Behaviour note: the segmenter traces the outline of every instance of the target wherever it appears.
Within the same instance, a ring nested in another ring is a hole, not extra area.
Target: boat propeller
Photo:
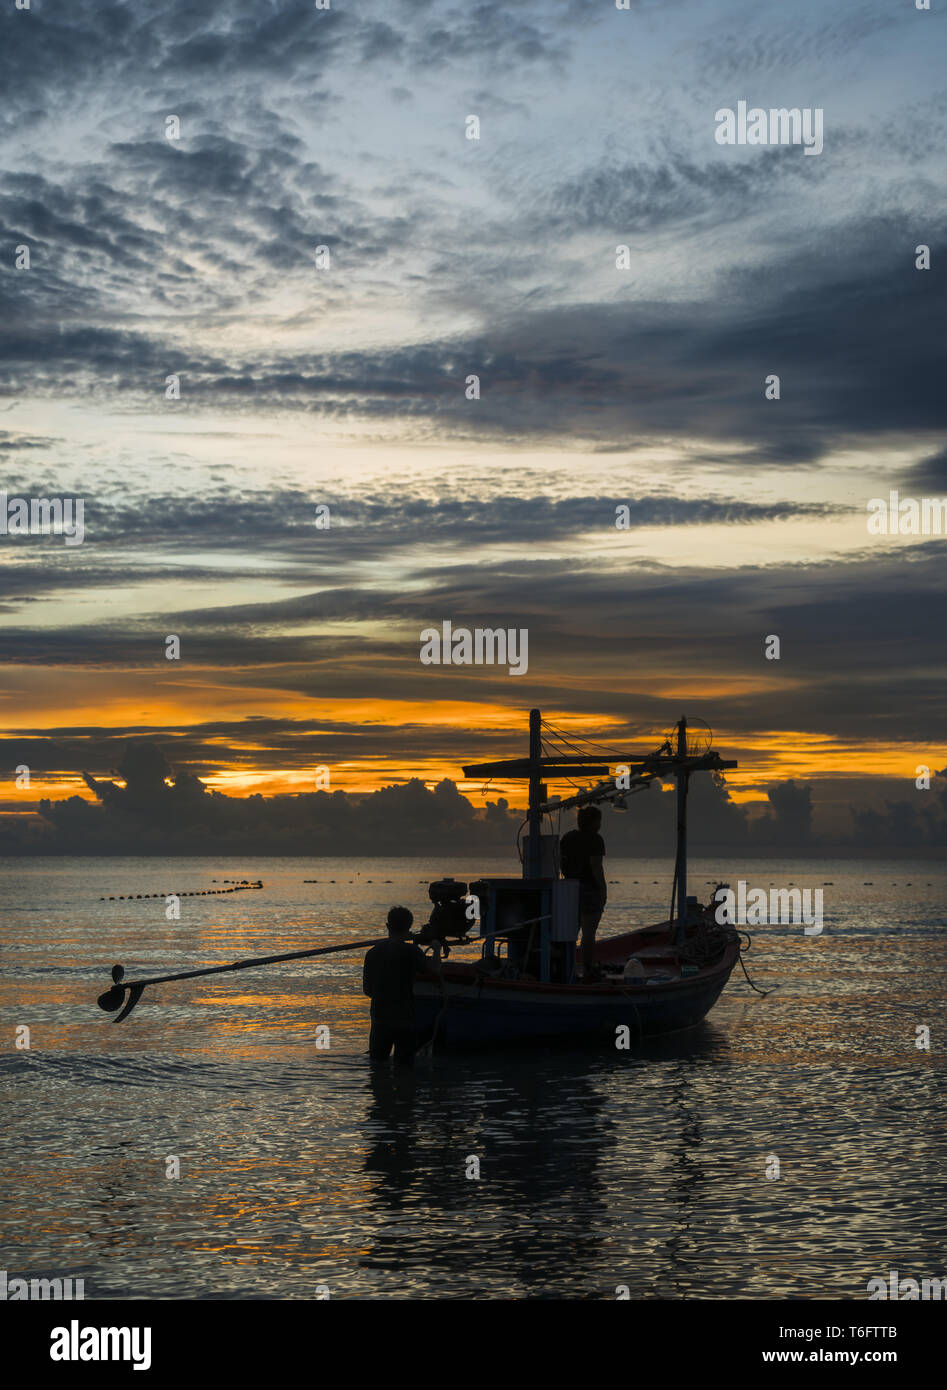
[[[121,1008],[124,1001],[125,1006],[114,1021],[118,1022],[127,1017],[139,1001],[145,987],[144,983],[133,982],[126,985],[121,983],[124,978],[124,967],[120,964],[115,964],[111,972],[113,987],[98,996],[97,1003],[105,1012],[115,1012]],[[129,996],[126,1001],[126,991]]]

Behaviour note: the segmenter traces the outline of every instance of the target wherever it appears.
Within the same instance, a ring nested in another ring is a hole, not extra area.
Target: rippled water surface
[[[510,865],[414,860],[0,860],[2,1153],[0,1263],[11,1277],[84,1277],[87,1298],[312,1298],[321,1284],[336,1298],[612,1298],[621,1283],[636,1297],[865,1297],[867,1279],[896,1267],[905,1276],[947,1276],[945,1093],[947,874],[937,863],[727,863],[730,881],[824,888],[826,931],[813,938],[792,927],[758,929],[746,963],[767,998],[753,994],[739,969],[702,1027],[629,1052],[549,1049],[434,1057],[406,1075],[367,1067],[367,1004],[360,992],[361,952],[158,987],[118,1026],[94,1005],[116,960],[132,978],[372,936],[393,901],[427,917],[426,882],[444,874],[511,873]],[[608,933],[666,916],[669,864],[611,859]],[[99,902],[108,895],[197,891],[260,876],[263,891],[181,899],[181,921],[166,922],[164,899]],[[720,865],[694,861],[691,889],[703,894]],[[329,1025],[329,1050],[315,1047],[317,1026]],[[16,1028],[29,1027],[31,1048],[15,1048]],[[915,1045],[922,1027],[930,1028],[930,1051]],[[179,1158],[180,1178],[166,1177],[169,1156]],[[466,1177],[472,1155],[479,1160],[480,1179]]]

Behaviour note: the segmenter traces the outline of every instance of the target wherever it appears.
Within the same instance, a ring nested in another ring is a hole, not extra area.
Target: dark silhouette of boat
[[[683,717],[658,751],[643,756],[544,754],[540,710],[530,711],[530,757],[463,767],[465,777],[529,779],[528,828],[520,878],[483,878],[469,883],[444,878],[429,885],[433,909],[420,941],[438,941],[449,951],[450,942],[471,941],[471,901],[479,903],[480,959],[474,962],[443,961],[443,987],[420,975],[414,986],[419,1043],[450,1047],[511,1041],[600,1040],[624,1048],[644,1037],[687,1029],[701,1022],[716,1002],[741,954],[740,934],[715,919],[716,890],[707,906],[687,895],[686,821],[688,782],[692,773],[736,767],[711,750],[706,725],[695,731]],[[577,973],[576,942],[579,929],[579,884],[559,876],[558,835],[542,833],[543,817],[571,807],[608,801],[622,803],[625,796],[671,776],[677,782],[677,847],[670,917],[663,922],[596,942],[596,960],[602,978],[582,980]],[[604,778],[596,786],[564,799],[549,799],[545,782],[567,778]]]
[[[659,749],[644,756],[559,753],[544,755],[541,712],[531,710],[529,757],[464,767],[465,777],[528,779],[529,798],[521,876],[460,881],[448,877],[429,884],[432,913],[418,940],[442,945],[445,953],[441,984],[419,974],[414,987],[419,1045],[459,1046],[515,1040],[606,1040],[615,1047],[629,1047],[640,1038],[687,1029],[700,1022],[714,1005],[740,956],[741,937],[731,925],[716,922],[713,894],[708,906],[687,895],[686,820],[689,777],[700,771],[718,772],[735,766],[710,749],[709,729],[695,730],[683,717]],[[670,777],[677,783],[677,849],[670,916],[666,921],[596,942],[598,978],[580,979],[576,967],[576,941],[580,924],[578,880],[560,877],[557,834],[543,834],[543,818],[569,808],[606,801],[622,805],[626,796]],[[376,943],[367,939],[129,981],[121,964],[112,967],[112,986],[98,997],[98,1005],[121,1021],[129,1016],[148,986],[360,949]],[[605,779],[565,799],[548,797],[545,779]],[[479,961],[447,961],[451,943],[481,941]]]

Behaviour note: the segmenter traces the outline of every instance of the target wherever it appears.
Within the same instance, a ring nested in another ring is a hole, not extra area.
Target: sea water
[[[155,987],[122,1024],[95,1007],[115,961],[133,978],[376,936],[389,906],[401,902],[426,920],[430,879],[511,873],[507,861],[246,859],[46,859],[0,860],[0,1144],[0,1260],[9,1278],[82,1278],[87,1298],[544,1298],[573,1299],[721,1297],[865,1299],[868,1281],[894,1269],[915,1278],[947,1275],[945,1094],[947,871],[936,861],[692,861],[688,890],[706,900],[718,878],[823,890],[825,927],[817,936],[790,925],[756,929],[746,962],[759,996],[738,969],[705,1024],[633,1049],[539,1047],[422,1059],[411,1073],[367,1066],[368,1003],[361,992],[362,951]],[[605,935],[665,918],[670,894],[669,863],[610,859]],[[180,920],[167,920],[165,898],[259,879],[263,890],[180,898]]]

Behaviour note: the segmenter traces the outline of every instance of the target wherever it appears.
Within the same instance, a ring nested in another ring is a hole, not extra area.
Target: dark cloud
[[[943,496],[947,491],[947,447],[927,456],[905,472],[900,480],[906,488],[931,489],[937,496]]]
[[[743,525],[840,515],[849,510],[836,504],[794,501],[759,503],[728,497],[682,497],[671,494],[632,496],[577,495],[413,496],[398,492],[377,494],[280,489],[260,493],[221,490],[200,496],[152,496],[123,500],[93,492],[84,492],[85,539],[81,555],[52,550],[49,536],[16,537],[17,551],[43,548],[48,573],[19,566],[8,575],[21,593],[34,581],[50,588],[59,579],[82,586],[119,578],[123,568],[139,573],[142,544],[154,558],[166,552],[175,560],[175,576],[181,576],[179,551],[191,551],[198,541],[203,552],[245,552],[249,542],[262,548],[274,568],[262,571],[257,564],[245,574],[276,574],[278,561],[298,561],[309,569],[338,575],[340,564],[372,559],[423,544],[465,549],[471,545],[547,543],[609,534],[616,529],[617,508],[623,505],[622,529],[717,525]],[[4,482],[8,496],[56,496],[55,479],[20,476]],[[330,506],[328,530],[315,525],[319,505]],[[100,546],[115,555],[113,572],[103,566]],[[123,563],[118,547],[136,547]],[[192,566],[188,575],[207,575],[210,571]],[[77,569],[91,554],[94,564]]]
[[[316,792],[286,796],[233,798],[208,790],[191,771],[175,770],[157,745],[140,741],[124,743],[118,768],[121,783],[84,775],[95,802],[75,796],[55,802],[43,799],[36,819],[24,818],[0,826],[0,853],[119,854],[385,855],[447,853],[462,845],[464,853],[512,851],[522,814],[501,797],[476,809],[448,778],[429,790],[418,778],[368,794]],[[694,855],[721,850],[751,854],[807,850],[813,834],[810,788],[791,780],[769,788],[772,813],[756,818],[731,800],[723,778],[693,778],[690,800],[689,841]],[[837,836],[831,841],[842,848],[883,842],[888,849],[947,846],[947,788],[919,808],[913,803],[888,803],[884,814],[852,807],[855,837]],[[676,807],[673,793],[654,787],[629,799],[628,810],[621,813],[606,808],[603,830],[611,855],[665,851],[674,841]]]
[[[179,771],[171,782],[172,769],[158,748],[145,742],[126,745],[118,771],[125,785],[85,776],[100,805],[76,796],[57,802],[42,800],[39,818],[0,827],[0,853],[192,854],[198,846],[202,854],[395,854],[445,851],[461,842],[467,852],[513,844],[518,821],[501,798],[477,812],[448,779],[429,791],[419,779],[362,796],[324,792],[291,796],[232,798],[207,790],[193,774]]]
[[[634,316],[616,304],[576,305],[512,317],[495,325],[489,337],[367,351],[229,362],[132,331],[96,327],[46,328],[15,315],[2,352],[13,380],[62,396],[64,380],[85,393],[115,391],[137,401],[161,401],[167,372],[181,373],[182,406],[252,410],[301,409],[329,419],[434,419],[446,436],[533,440],[575,437],[617,444],[633,437],[727,440],[751,452],[743,466],[807,462],[874,431],[915,435],[947,429],[947,407],[942,387],[947,361],[940,325],[947,310],[947,292],[937,279],[904,269],[906,254],[886,226],[854,267],[833,254],[807,256],[804,288],[796,253],[774,270],[734,272],[728,279],[729,304],[638,304]],[[774,372],[781,379],[781,400],[764,399],[764,379]],[[464,382],[471,371],[481,378],[481,400],[467,401]],[[898,342],[898,355],[881,352],[879,344]]]
[[[822,70],[840,56],[848,54],[862,41],[896,27],[900,18],[885,5],[862,4],[827,20],[819,15],[809,18],[772,15],[762,30],[750,31],[743,22],[715,25],[701,34],[698,58],[706,81],[721,84],[735,81],[765,83],[764,91],[772,91],[774,81],[784,81],[799,68],[811,82],[811,70]],[[760,96],[759,105],[790,104]]]
[[[797,147],[762,148],[756,160],[738,163],[719,158],[702,163],[671,147],[663,146],[652,162],[604,163],[558,184],[548,195],[548,214],[563,230],[611,229],[619,240],[632,234],[649,233],[669,225],[679,227],[691,218],[715,224],[743,221],[749,212],[756,211],[762,198],[790,192],[795,185],[807,187],[829,176],[825,166],[816,167]]]
[[[58,441],[49,437],[35,437],[31,438],[6,431],[0,431],[0,454],[24,450],[47,449]]]
[[[478,80],[468,90],[511,106],[504,71],[557,70],[585,52],[573,30],[635,22],[563,3],[403,6],[318,12],[307,0],[233,1],[200,10],[177,0],[169,6],[83,3],[6,17],[9,109],[43,98],[63,109],[136,91],[135,116],[107,126],[113,137],[74,162],[9,171],[0,203],[2,241],[32,246],[34,270],[0,273],[7,392],[120,402],[126,410],[161,400],[165,374],[180,372],[184,397],[176,410],[304,411],[331,422],[404,422],[460,439],[619,445],[628,438],[704,439],[753,451],[745,466],[812,464],[833,447],[880,430],[915,435],[944,428],[943,278],[912,271],[919,207],[929,242],[943,240],[943,201],[885,172],[884,195],[854,206],[841,196],[834,157],[806,159],[798,149],[760,149],[748,160],[685,136],[669,112],[652,112],[653,152],[621,156],[599,141],[583,166],[524,173],[514,152],[504,151],[490,177],[495,202],[471,217],[464,195],[453,202],[384,171],[389,194],[381,203],[352,173],[331,168],[331,139],[315,161],[295,109],[301,80],[326,123],[339,119],[328,89],[355,73],[404,74],[413,93],[419,72],[459,69]],[[478,307],[463,330],[360,351],[260,352],[250,331],[231,335],[227,353],[199,349],[195,330],[243,323],[289,280],[300,287],[294,324],[406,287],[443,313],[453,301]],[[618,239],[649,249],[662,230],[677,237],[731,237],[733,269],[688,295],[624,290],[583,297],[543,268],[564,258],[586,276],[598,234],[605,265]],[[837,50],[842,33],[861,43],[893,23],[885,10],[748,31],[738,45],[758,69]],[[827,204],[818,238],[801,237],[793,202],[818,196]],[[832,136],[838,157],[870,149],[871,133],[846,125]],[[314,245],[330,245],[344,274],[320,277],[311,268]],[[770,238],[762,264],[742,246],[747,219],[769,208],[748,234]],[[772,372],[783,378],[782,401],[763,402],[762,379]],[[184,122],[181,142],[163,139],[163,121],[172,108]],[[482,399],[472,406],[462,388],[468,372],[482,376]],[[734,45],[710,34],[707,71]],[[476,188],[476,176],[456,170],[457,190]],[[912,111],[885,113],[910,132]],[[584,265],[568,244],[585,233]]]
[[[3,545],[4,662],[35,672],[155,672],[164,689],[186,691],[195,672],[231,691],[245,686],[314,699],[492,702],[518,715],[531,702],[624,721],[622,737],[667,724],[681,711],[662,694],[682,672],[709,692],[693,704],[769,779],[774,752],[756,730],[921,748],[945,739],[942,544],[925,544],[768,563],[679,564],[634,549],[642,528],[745,528],[843,516],[820,474],[829,454],[879,446],[921,461],[897,480],[945,492],[944,277],[914,270],[914,245],[943,243],[945,204],[933,164],[947,116],[944,94],[909,90],[862,117],[843,70],[898,24],[906,54],[930,41],[879,4],[744,22],[716,7],[634,4],[642,18],[575,1],[417,0],[317,11],[310,0],[76,2],[1,15],[0,72],[9,164],[0,193],[0,390],[9,406],[90,408],[91,419],[167,409],[171,426],[244,415],[303,416],[348,438],[462,442],[481,472],[476,487],[454,481],[293,491],[268,476],[262,491],[210,484],[199,466],[184,498],[135,460],[89,471],[85,545],[70,553],[39,536]],[[196,728],[140,729],[181,772],[174,789],[142,772],[137,829],[121,825],[129,798],[98,783],[129,751],[108,729],[35,731],[7,742],[8,761],[89,772],[102,803],[51,807],[32,830],[48,845],[134,845],[145,828],[173,847],[192,812],[207,816],[208,844],[318,842],[333,813],[354,847],[373,816],[416,817],[419,835],[443,824],[488,843],[507,819],[476,818],[447,788],[368,802],[276,799],[247,808],[205,792],[194,779],[223,764],[302,767],[311,751],[350,761],[432,746],[446,758],[467,733],[298,721],[224,721]],[[810,160],[799,149],[723,150],[713,144],[711,114],[750,79],[771,93],[781,85],[838,93],[824,155]],[[695,793],[695,826],[741,847],[811,843],[823,809],[806,784],[772,782],[765,814],[746,813],[710,783]],[[441,620],[530,628],[530,673],[521,683],[496,670],[420,668],[416,633]],[[0,431],[8,493],[50,496],[65,440]],[[851,826],[868,843],[936,843],[934,813],[891,793],[888,806],[857,807]],[[486,445],[573,453],[576,479],[565,496],[489,462]],[[639,478],[653,444],[686,460],[657,470],[644,496],[605,496],[601,455],[630,453]],[[657,792],[624,821],[649,846],[668,830],[671,801]],[[628,43],[628,102],[619,101],[606,54]],[[771,482],[805,468],[805,491],[772,501]],[[482,107],[484,144],[464,148],[462,116]],[[614,506],[632,506],[627,559],[616,546]],[[627,279],[613,269],[615,243],[628,241],[636,263]],[[321,500],[333,505],[334,529],[316,532],[308,513]],[[510,735],[474,729],[468,736],[489,757]],[[92,604],[136,586],[135,613]],[[314,245],[332,247],[333,274],[314,273]],[[166,633],[183,636],[182,665],[164,661]],[[180,373],[183,400],[164,405],[167,374]],[[709,496],[700,478],[725,472],[727,495]],[[33,269],[15,271],[9,250],[26,243]],[[762,656],[768,632],[784,642],[779,664]],[[764,401],[763,379],[780,375],[781,400]],[[181,142],[162,138],[170,113],[182,118]],[[467,374],[481,377],[481,400],[465,399]],[[854,512],[867,500],[853,471]]]
[[[356,584],[265,602],[236,604],[81,627],[7,630],[6,660],[23,665],[126,670],[153,669],[170,689],[201,671],[213,671],[215,683],[241,688],[255,670],[271,691],[290,691],[304,698],[373,699],[382,687],[388,699],[493,701],[517,710],[527,703],[560,706],[566,686],[570,708],[604,717],[630,709],[650,728],[670,724],[680,712],[673,701],[653,697],[648,686],[660,672],[684,672],[723,693],[688,699],[689,711],[736,736],[752,737],[754,728],[786,729],[789,749],[795,732],[902,744],[908,749],[947,742],[943,699],[945,653],[930,638],[942,626],[943,566],[932,546],[914,546],[907,565],[901,553],[870,553],[842,562],[711,571],[646,564],[631,571],[521,559],[479,564],[472,575],[453,566],[416,568],[403,591],[387,592]],[[421,667],[419,630],[448,618],[456,625],[526,627],[529,632],[529,675],[511,678],[503,667]],[[164,638],[171,631],[182,638],[181,665],[164,660]],[[781,661],[767,661],[763,652],[770,633],[781,637]],[[305,629],[331,622],[335,629],[315,635]],[[356,632],[344,630],[345,621],[366,624]]]

